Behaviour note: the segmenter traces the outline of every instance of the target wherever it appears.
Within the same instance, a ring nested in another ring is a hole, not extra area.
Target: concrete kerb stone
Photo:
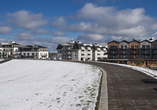
[[[100,83],[99,92],[99,97],[98,95],[99,101],[98,99],[97,109],[94,110],[108,110],[108,97],[107,82],[107,74],[105,70],[100,67],[96,67],[98,68],[102,71],[102,75]]]

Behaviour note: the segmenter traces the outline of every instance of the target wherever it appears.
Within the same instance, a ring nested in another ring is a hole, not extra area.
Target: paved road
[[[151,84],[145,83],[141,80],[144,79],[154,79],[148,76],[143,73],[137,71],[124,67],[101,63],[89,62],[82,62],[85,63],[95,65],[100,67],[104,69],[107,73],[107,79],[108,97],[108,109],[111,110],[157,110],[157,91],[153,89],[156,88],[157,88],[157,84]],[[101,95],[100,98],[102,98]]]

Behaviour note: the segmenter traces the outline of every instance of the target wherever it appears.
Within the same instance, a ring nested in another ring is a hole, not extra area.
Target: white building
[[[20,46],[21,48],[21,45],[11,41],[8,43],[0,43],[0,58],[8,58],[10,54],[11,55],[12,55],[16,53],[16,50],[17,52]]]
[[[89,43],[91,44],[84,44],[78,41],[78,42],[71,41],[71,42],[63,44],[59,44],[57,48],[58,56],[62,56],[62,59],[66,59],[78,61],[85,60],[89,60],[90,62],[90,60],[94,61],[107,59],[107,48],[105,47],[100,46],[102,45],[96,44],[96,45]]]
[[[39,45],[37,45],[31,46],[33,45],[29,45],[19,48],[18,52],[17,50],[16,53],[17,54],[21,54],[24,58],[28,58],[41,59],[45,59],[49,58],[49,51],[48,53],[47,48]]]

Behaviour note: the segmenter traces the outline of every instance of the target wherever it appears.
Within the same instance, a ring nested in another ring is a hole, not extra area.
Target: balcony
[[[150,48],[141,48],[141,50],[150,50]]]
[[[72,48],[69,47],[65,49],[69,50]]]
[[[142,56],[142,59],[152,59],[149,57],[145,57],[143,58]]]
[[[130,48],[130,50],[139,50],[139,48]]]
[[[128,59],[130,57],[121,57],[118,59]]]
[[[127,55],[128,53],[129,52],[120,51],[119,54],[123,55]]]
[[[130,54],[134,55],[138,55],[140,53],[138,52],[130,52]]]
[[[118,59],[118,57],[109,57],[109,59]]]
[[[154,52],[152,53],[156,55],[157,53],[157,52]]]
[[[67,54],[71,54],[71,52],[67,52]]]
[[[119,50],[128,50],[128,48],[119,48]]]
[[[150,52],[141,52],[142,55],[150,55]]]
[[[109,48],[109,50],[118,50],[118,48]]]
[[[110,55],[117,55],[119,53],[117,52],[109,52]]]

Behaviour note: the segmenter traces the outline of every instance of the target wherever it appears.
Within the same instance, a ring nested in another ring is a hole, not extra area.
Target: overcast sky
[[[122,40],[126,40],[130,41],[134,38],[138,40],[143,40],[148,39],[151,37],[157,38],[157,12],[156,14],[157,6],[157,0],[0,0],[0,42],[7,42],[12,40],[23,45],[32,45],[36,44],[48,47],[48,51],[55,52],[58,44],[63,43],[69,42],[70,40],[81,41],[84,43],[98,43],[104,46],[109,42],[113,40],[121,41]]]

